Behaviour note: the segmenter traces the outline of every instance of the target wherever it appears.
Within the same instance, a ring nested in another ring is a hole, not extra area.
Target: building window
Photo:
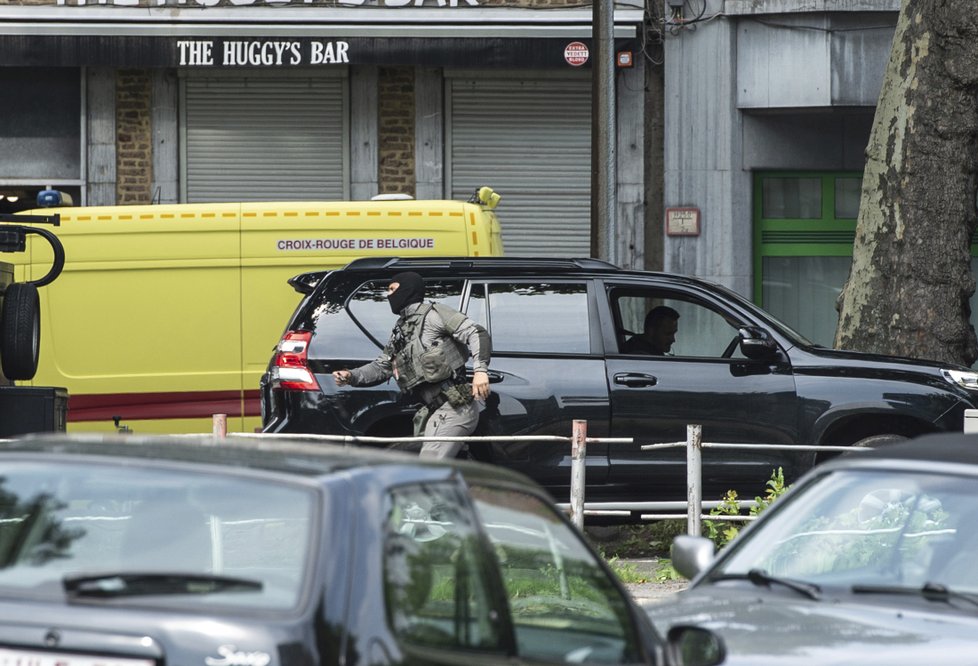
[[[849,274],[861,186],[861,173],[777,172],[755,174],[754,194],[755,264],[755,300],[768,311],[816,343],[832,347],[838,320],[835,304]]]
[[[37,193],[48,186],[70,193],[76,205],[80,203],[82,179],[82,86],[80,69],[67,68],[42,68],[10,67],[0,69],[0,85],[4,91],[4,102],[0,107],[0,179],[0,213],[11,213],[35,207]]]
[[[754,174],[754,195],[755,301],[765,309],[814,342],[829,347],[833,346],[838,320],[836,302],[849,275],[861,193],[862,173],[800,173],[776,172]],[[971,244],[972,274],[978,274],[978,232]],[[972,326],[978,327],[978,292],[971,297]],[[815,205],[817,199],[820,214],[812,217]]]

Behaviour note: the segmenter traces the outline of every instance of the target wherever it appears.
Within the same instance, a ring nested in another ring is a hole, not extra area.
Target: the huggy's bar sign
[[[350,45],[348,41],[312,41],[304,43],[300,41],[286,40],[178,40],[176,43],[179,55],[178,66],[288,66],[334,64],[346,64],[350,63],[349,52]]]

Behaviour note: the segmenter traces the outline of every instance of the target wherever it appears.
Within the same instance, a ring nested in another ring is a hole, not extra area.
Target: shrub
[[[756,517],[789,489],[785,484],[783,472],[783,468],[779,467],[766,483],[767,487],[764,496],[756,496],[754,505],[750,507],[748,515]],[[703,524],[704,535],[714,541],[718,549],[722,548],[735,538],[741,529],[736,523],[727,521],[715,521],[705,520]],[[717,516],[741,516],[740,502],[736,490],[729,490],[722,499],[720,505],[710,511],[710,515]]]

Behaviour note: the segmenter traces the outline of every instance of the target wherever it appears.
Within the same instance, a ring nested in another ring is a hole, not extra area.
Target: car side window
[[[485,575],[485,556],[473,512],[457,486],[450,484],[426,484],[400,488],[391,494],[384,545],[384,581],[388,620],[393,633],[404,644],[430,648],[476,650],[486,652],[502,652],[498,621],[500,615],[494,607],[488,581]]]
[[[519,491],[485,486],[472,486],[471,493],[482,525],[491,541],[508,600],[519,657],[529,661],[613,664],[640,662],[641,652],[627,600],[573,529],[539,498]]]
[[[611,291],[611,303],[616,320],[617,340],[620,352],[644,354],[655,352],[645,350],[641,337],[654,338],[656,329],[664,318],[673,321],[671,346],[662,356],[745,358],[739,348],[738,322],[700,301],[680,293],[659,289],[641,289],[629,288]],[[646,330],[646,318],[650,326],[652,330]]]
[[[357,322],[382,346],[386,344],[397,317],[391,312],[387,299],[387,288],[390,280],[373,280],[362,285],[353,293],[347,304],[347,308],[353,320]],[[460,305],[463,284],[463,280],[433,280],[425,282],[425,300],[447,305],[457,309]]]
[[[488,309],[488,327],[494,352],[518,352],[586,354],[590,352],[590,320],[586,283],[539,282],[527,283],[489,283],[484,291],[479,284],[473,286],[467,309],[476,321],[485,318],[484,312]]]

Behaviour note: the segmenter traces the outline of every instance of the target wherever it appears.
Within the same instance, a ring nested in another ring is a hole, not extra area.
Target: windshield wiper
[[[176,573],[115,572],[100,574],[67,574],[62,580],[64,591],[73,597],[102,598],[133,596],[200,594],[209,594],[222,592],[259,591],[263,588],[263,582],[256,580],[208,574]]]
[[[953,590],[940,583],[927,582],[921,587],[894,586],[880,585],[852,585],[851,592],[859,594],[891,594],[919,596],[929,601],[938,601],[948,603],[953,600],[962,600],[978,606],[978,596]]]
[[[815,584],[771,575],[760,569],[751,569],[745,574],[723,574],[711,579],[712,581],[727,580],[747,580],[756,586],[769,588],[773,585],[780,585],[788,588],[812,600],[821,600],[821,588]]]

